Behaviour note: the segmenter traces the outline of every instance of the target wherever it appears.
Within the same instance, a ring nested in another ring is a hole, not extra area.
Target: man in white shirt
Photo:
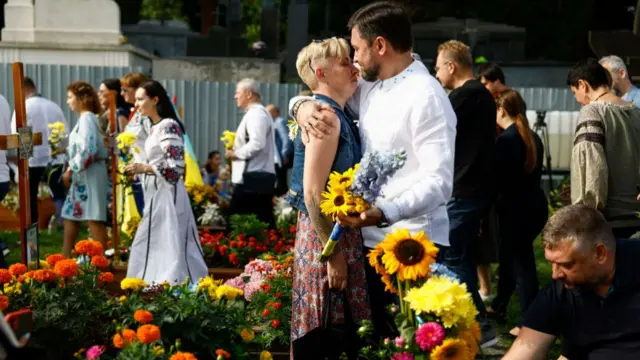
[[[625,63],[620,57],[614,55],[610,55],[600,59],[599,63],[610,73],[612,82],[612,87],[618,96],[619,96],[624,100],[633,103],[640,108],[640,90],[631,83]]]
[[[269,113],[261,103],[261,97],[258,83],[253,79],[248,78],[240,81],[236,86],[235,99],[238,107],[246,111],[236,131],[236,136],[233,150],[227,150],[225,156],[232,161],[232,176],[233,192],[230,207],[230,214],[255,214],[262,221],[268,224],[271,228],[275,228],[272,199],[275,191],[276,176],[274,159],[275,155],[275,144],[273,132],[273,121]]]
[[[360,81],[358,90],[348,103],[348,112],[358,118],[363,152],[374,150],[381,151],[403,149],[408,153],[405,166],[395,174],[384,188],[384,195],[376,200],[375,207],[358,217],[341,218],[341,222],[349,226],[362,227],[366,252],[383,240],[387,234],[404,227],[413,233],[423,230],[431,241],[443,247],[449,247],[449,224],[446,205],[451,196],[453,177],[456,118],[446,94],[436,79],[430,75],[424,64],[412,56],[413,39],[409,15],[403,8],[388,2],[377,2],[365,6],[356,12],[349,22],[355,63],[360,67],[364,81]],[[307,97],[296,97],[291,100],[290,107],[302,130],[321,137],[329,122],[326,118],[334,115],[325,107]],[[391,301],[379,277],[367,263],[367,276],[374,326],[379,336],[390,336],[385,308]]]
[[[9,190],[10,178],[10,170],[7,161],[6,150],[0,150],[0,202],[4,199]],[[8,102],[4,96],[0,95],[0,135],[7,135],[11,133],[11,110]],[[4,242],[0,239],[0,264],[0,268],[6,268],[5,264],[4,257],[9,250]]]
[[[38,94],[34,81],[28,77],[24,77],[23,88],[26,99],[25,103],[27,120],[27,126],[31,126],[33,132],[41,132],[43,136],[43,144],[33,147],[33,157],[29,159],[30,195],[32,223],[38,221],[38,215],[37,198],[39,185],[42,180],[47,180],[56,209],[56,218],[61,221],[60,212],[66,196],[66,189],[61,179],[64,162],[64,154],[59,154],[52,158],[50,147],[47,140],[49,136],[49,124],[60,122],[64,123],[65,127],[69,132],[69,124],[59,106],[50,100]],[[16,133],[15,111],[11,121],[12,132]],[[45,174],[49,164],[53,165],[50,174]]]

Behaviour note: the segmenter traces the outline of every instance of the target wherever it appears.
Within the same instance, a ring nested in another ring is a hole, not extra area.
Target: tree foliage
[[[143,19],[166,21],[164,20],[177,20],[186,21],[186,17],[182,13],[182,0],[143,0],[140,11],[140,17]]]

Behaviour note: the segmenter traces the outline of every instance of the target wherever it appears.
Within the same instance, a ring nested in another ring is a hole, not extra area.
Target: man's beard
[[[376,63],[374,63],[368,68],[361,67],[361,75],[362,79],[368,82],[372,82],[378,80],[378,78],[380,71],[380,65]]]
[[[606,276],[602,275],[598,275],[585,278],[585,281],[579,282],[570,282],[564,281],[564,286],[569,289],[574,289],[580,291],[587,291],[592,290],[605,281]]]

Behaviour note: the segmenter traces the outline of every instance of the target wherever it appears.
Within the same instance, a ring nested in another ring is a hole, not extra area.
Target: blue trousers
[[[440,247],[439,261],[445,265],[453,272],[457,275],[461,282],[466,284],[468,290],[471,294],[480,316],[482,317],[487,313],[483,302],[478,292],[477,264],[475,258],[476,248],[481,220],[486,217],[490,209],[491,200],[480,198],[452,198],[447,205],[447,210],[450,223],[450,230],[449,237],[450,247]]]

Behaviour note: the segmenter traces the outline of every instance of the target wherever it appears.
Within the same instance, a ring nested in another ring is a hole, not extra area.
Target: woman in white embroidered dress
[[[196,224],[182,177],[185,169],[184,156],[184,129],[177,116],[165,90],[160,83],[152,80],[143,84],[136,92],[136,105],[140,114],[149,118],[153,122],[145,145],[146,163],[135,163],[126,167],[125,171],[130,175],[142,175],[145,200],[143,217],[132,245],[128,268],[127,277],[139,278],[150,284],[167,281],[173,284],[177,284],[189,278],[191,282],[195,282],[208,274],[198,236]]]

